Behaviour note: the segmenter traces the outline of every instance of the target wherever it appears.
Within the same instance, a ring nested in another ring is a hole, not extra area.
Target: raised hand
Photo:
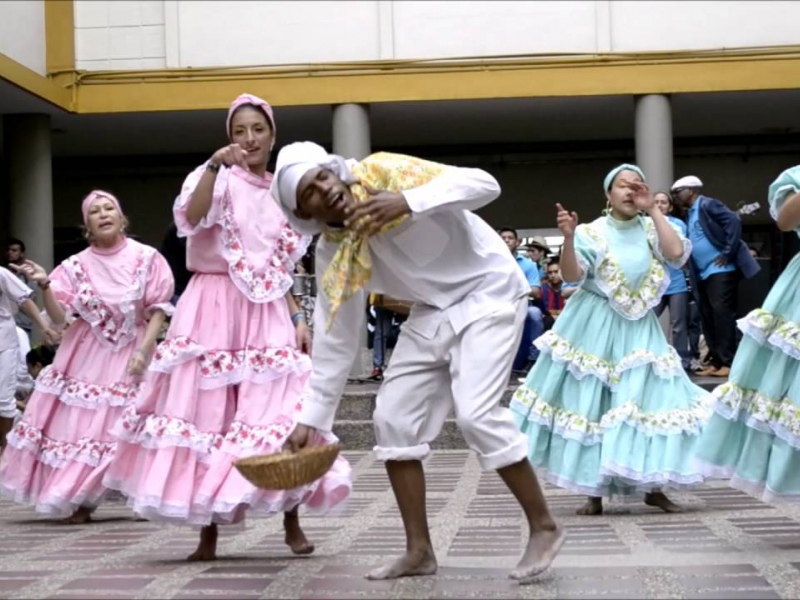
[[[212,155],[211,160],[213,164],[229,167],[236,165],[248,171],[250,170],[246,162],[247,151],[242,148],[239,144],[234,143],[219,149]]]
[[[570,212],[563,208],[562,204],[558,203],[556,204],[557,212],[557,225],[564,237],[573,237],[579,221],[578,214],[575,212]]]
[[[20,266],[21,265],[10,264],[9,267],[18,273],[22,273],[28,280],[36,282],[38,284],[45,284],[48,280],[48,275],[46,270],[41,266],[30,260],[26,260],[24,264]]]
[[[369,237],[378,233],[385,225],[402,216],[411,213],[410,208],[404,196],[400,193],[376,190],[365,185],[364,188],[370,196],[367,200],[347,209],[346,214],[345,226],[355,230],[357,234]]]
[[[648,186],[643,182],[630,181],[625,183],[633,192],[633,200],[638,209],[648,213],[656,207],[655,199]]]

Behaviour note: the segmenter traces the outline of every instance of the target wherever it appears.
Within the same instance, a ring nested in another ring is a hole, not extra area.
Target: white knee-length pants
[[[493,470],[513,464],[527,458],[527,440],[516,426],[509,410],[499,404],[508,384],[511,366],[520,341],[527,309],[527,300],[523,299],[507,305],[467,326],[457,336],[448,321],[442,322],[432,340],[413,330],[413,321],[405,324],[385,375],[384,382],[378,394],[374,420],[377,458],[381,460],[421,460],[430,453],[430,444],[440,432],[450,412],[454,408],[456,422],[469,446],[477,453],[482,469]]]

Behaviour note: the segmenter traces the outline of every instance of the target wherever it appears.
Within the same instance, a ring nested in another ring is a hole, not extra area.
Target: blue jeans
[[[524,326],[523,333],[519,348],[513,364],[513,370],[522,370],[528,361],[535,361],[539,355],[539,349],[532,343],[543,334],[544,330],[543,316],[541,310],[537,307],[533,306],[529,306]]]
[[[381,308],[375,307],[376,319],[373,343],[373,366],[377,368],[383,368],[384,366],[386,347],[391,329],[392,321],[392,313]]]
[[[672,345],[676,350],[681,359],[682,365],[686,370],[689,367],[692,356],[690,348],[689,335],[689,292],[682,292],[663,296],[659,304],[655,308],[655,313],[659,318],[668,305],[670,312],[670,322],[672,334]]]

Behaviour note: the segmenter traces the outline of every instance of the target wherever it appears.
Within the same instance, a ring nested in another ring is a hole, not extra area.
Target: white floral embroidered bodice
[[[638,217],[629,221],[619,221],[607,215],[589,224],[579,226],[575,237],[576,255],[584,274],[582,288],[608,298],[612,308],[625,319],[636,320],[642,318],[652,308],[657,305],[669,284],[669,277],[663,263],[678,267],[683,266],[691,251],[691,243],[673,226],[683,242],[684,253],[677,261],[666,261],[662,254],[655,227],[651,219]]]

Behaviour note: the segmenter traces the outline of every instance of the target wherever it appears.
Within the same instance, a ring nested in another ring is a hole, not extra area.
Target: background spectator
[[[23,241],[13,237],[8,243],[7,250],[7,261],[8,265],[12,265],[21,266],[25,264],[26,256],[26,247]],[[14,317],[16,325],[22,329],[30,339],[33,324],[30,318],[21,310],[17,310]],[[36,298],[37,286],[31,284],[27,279],[23,273],[18,273],[11,269],[11,270],[22,282],[34,292],[32,298],[36,303]]]
[[[534,236],[526,247],[527,257],[535,263],[539,270],[540,279],[543,280],[546,276],[546,262],[547,256],[551,253],[545,239],[541,236]]]
[[[672,338],[672,343],[681,359],[682,367],[688,371],[691,365],[691,357],[688,332],[689,316],[689,293],[684,269],[665,265],[670,281],[669,286],[662,297],[660,302],[654,309],[657,316],[661,316],[665,309],[669,306],[670,323]],[[667,217],[668,221],[680,230],[683,236],[688,237],[687,228],[685,223],[672,215],[674,208],[674,203],[670,193],[663,191],[659,191],[654,194],[655,201],[662,213]]]
[[[574,285],[566,284],[563,280],[558,258],[554,258],[549,261],[546,272],[547,278],[546,282],[542,286],[542,303],[545,311],[555,320],[559,316],[565,305],[566,301],[578,288]]]
[[[737,313],[738,282],[741,276],[751,278],[761,269],[741,239],[741,222],[738,216],[720,201],[700,194],[703,184],[697,176],[687,176],[676,181],[671,188],[673,198],[676,203],[688,208],[688,232],[693,246],[690,267],[693,289],[700,309],[703,331],[709,350],[709,368],[697,374],[704,376],[727,377],[736,351],[737,341],[736,317]]]
[[[519,374],[526,373],[535,362],[538,357],[539,351],[533,343],[544,331],[544,319],[542,309],[535,305],[529,305],[520,345],[512,367],[513,371]],[[520,242],[517,231],[511,228],[501,228],[500,234],[525,276],[530,286],[529,302],[538,302],[541,296],[541,281],[538,267],[532,260],[518,253]]]

